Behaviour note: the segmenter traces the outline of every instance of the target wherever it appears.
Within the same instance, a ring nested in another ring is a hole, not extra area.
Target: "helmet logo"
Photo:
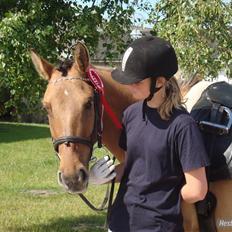
[[[123,73],[125,70],[126,64],[129,57],[133,50],[132,46],[131,48],[130,46],[126,51],[123,57],[122,64],[122,69]]]

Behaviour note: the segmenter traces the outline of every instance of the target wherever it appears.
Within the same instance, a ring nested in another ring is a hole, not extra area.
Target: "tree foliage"
[[[69,55],[70,47],[78,40],[84,40],[93,57],[100,39],[104,41],[103,45],[106,49],[105,58],[112,59],[123,52],[127,43],[124,36],[130,34],[134,19],[133,15],[136,7],[142,10],[149,11],[149,1],[145,0],[138,1],[134,0],[52,0],[48,1],[44,0],[0,0],[0,7],[0,116],[7,110],[16,115],[32,113],[40,109],[40,102],[46,83],[38,77],[31,62],[28,50],[32,48],[53,63],[64,55]],[[231,76],[231,51],[232,47],[231,38],[232,15],[231,8],[231,3],[224,3],[219,0],[206,1],[200,0],[158,0],[149,18],[154,26],[154,30],[161,36],[170,40],[174,46],[177,52],[181,69],[190,74],[199,73],[207,77],[216,77],[219,70],[226,70],[228,75]]]
[[[78,5],[77,1],[57,0],[52,0],[48,1],[44,0],[1,0],[0,7],[0,92],[7,92],[9,96],[1,109],[0,115],[5,113],[9,108],[14,115],[34,113],[40,106],[40,102],[45,86],[45,82],[38,77],[33,68],[28,51],[32,47],[42,56],[46,58],[51,62],[55,62],[62,54],[69,54],[70,48],[73,43],[78,40],[83,40],[87,45],[91,53],[94,53],[100,38],[104,40],[107,36],[108,40],[104,45],[108,50],[121,52],[126,44],[122,36],[130,30],[131,20],[131,16],[133,13],[133,3],[129,4],[127,0],[103,0],[97,5],[96,1],[82,0]],[[107,52],[106,56],[112,59],[114,54]]]
[[[154,23],[154,29],[159,36],[164,37],[170,40],[174,46],[177,52],[181,69],[186,73],[192,75],[198,73],[202,75],[206,78],[213,78],[218,76],[218,72],[222,70],[226,71],[227,74],[230,78],[232,74],[232,45],[231,41],[232,37],[232,14],[231,3],[226,3],[220,0],[202,1],[204,0],[178,0],[174,1],[170,0],[160,0],[155,6],[149,19]]]

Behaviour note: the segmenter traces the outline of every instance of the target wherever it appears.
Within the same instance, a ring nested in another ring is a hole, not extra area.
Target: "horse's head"
[[[58,173],[58,181],[69,191],[79,193],[86,190],[88,183],[88,164],[91,157],[93,143],[96,141],[95,121],[94,102],[94,91],[86,76],[86,71],[89,65],[89,57],[87,48],[82,43],[78,43],[74,51],[73,61],[65,62],[58,69],[39,56],[33,51],[31,51],[31,57],[36,69],[41,76],[48,81],[47,89],[46,89],[42,103],[48,114],[50,129],[54,143],[54,147],[60,160],[60,165]]]

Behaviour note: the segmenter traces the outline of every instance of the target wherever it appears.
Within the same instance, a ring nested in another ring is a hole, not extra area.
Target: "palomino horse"
[[[31,57],[36,69],[41,76],[49,82],[43,100],[43,104],[48,113],[51,135],[55,142],[55,148],[60,160],[60,164],[58,174],[58,180],[68,191],[78,193],[84,192],[87,188],[88,184],[88,164],[91,156],[93,143],[97,141],[96,134],[94,129],[95,119],[94,89],[88,79],[87,70],[90,65],[89,60],[88,50],[82,43],[78,43],[75,49],[73,62],[67,62],[57,68],[52,65],[38,55],[33,51],[31,51]],[[96,68],[95,69],[100,76],[104,84],[105,96],[109,104],[118,118],[120,119],[124,109],[135,101],[126,87],[115,82],[111,77],[111,70]],[[231,195],[232,187],[231,181],[221,181],[213,183],[210,187],[217,197],[218,201],[218,206],[216,210],[216,219],[227,221],[232,219],[232,202],[228,199]],[[124,162],[124,153],[118,146],[118,139],[121,131],[114,124],[106,112],[103,117],[103,134],[102,139],[103,143],[120,162]],[[183,202],[184,227],[186,232],[195,232],[199,231],[196,213],[194,206]],[[218,232],[227,231],[232,231],[232,227],[222,226],[218,225]]]

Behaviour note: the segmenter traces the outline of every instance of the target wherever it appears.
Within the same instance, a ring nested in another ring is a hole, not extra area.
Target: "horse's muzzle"
[[[58,171],[58,183],[63,186],[66,190],[72,193],[82,193],[86,191],[88,183],[88,176],[87,172],[83,169],[80,169],[79,171],[75,173],[75,175],[70,176],[66,176],[60,171]]]

